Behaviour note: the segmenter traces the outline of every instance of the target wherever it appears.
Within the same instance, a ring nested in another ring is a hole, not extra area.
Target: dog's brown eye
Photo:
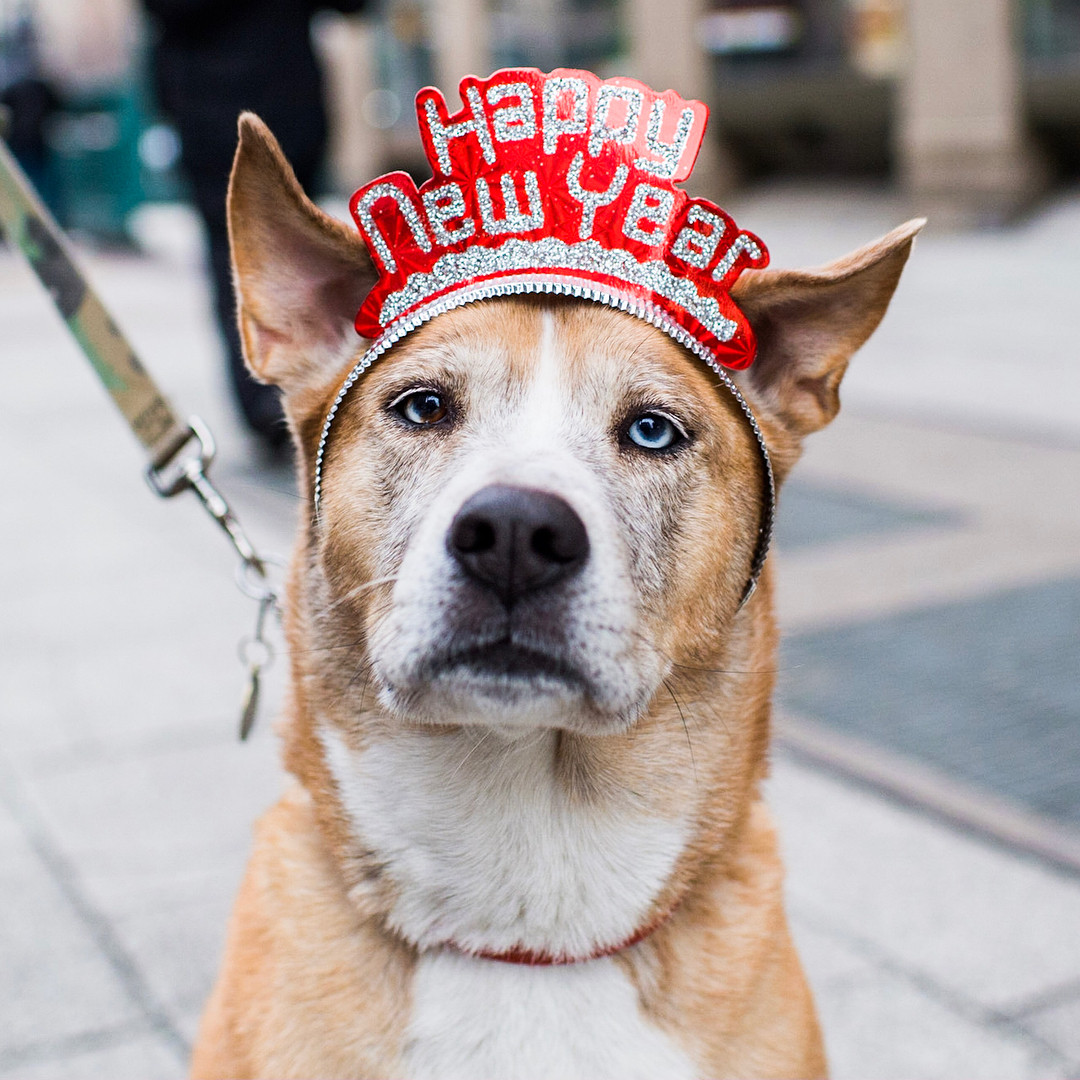
[[[409,423],[420,426],[430,426],[438,423],[445,419],[448,413],[448,408],[440,394],[425,390],[408,394],[397,400],[393,406],[396,412]]]

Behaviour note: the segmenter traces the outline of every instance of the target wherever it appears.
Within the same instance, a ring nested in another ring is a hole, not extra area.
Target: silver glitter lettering
[[[642,92],[631,87],[605,84],[599,89],[591,130],[589,144],[589,154],[594,157],[598,155],[604,143],[609,141],[621,144],[631,144],[636,137],[640,114],[645,100]],[[626,117],[622,124],[613,128],[609,122],[612,104],[617,101],[625,102]]]
[[[713,258],[726,226],[723,218],[698,204],[692,204],[687,214],[686,222],[673,243],[671,253],[688,264],[701,270],[707,270]],[[709,227],[709,232],[702,232],[696,225],[705,225]]]
[[[426,192],[422,196],[429,223],[436,242],[441,245],[448,246],[468,238],[475,232],[475,222],[468,216],[463,193],[457,183],[450,182]],[[452,229],[447,228],[448,223],[456,219],[462,219],[461,225]]]
[[[506,99],[516,97],[519,104],[495,108],[491,117],[495,139],[501,142],[508,142],[530,139],[536,135],[536,114],[532,90],[528,83],[520,82],[495,85],[487,88],[487,103],[493,106]]]
[[[361,227],[378,255],[386,271],[391,274],[397,272],[397,265],[386,239],[376,225],[371,210],[375,203],[384,198],[392,198],[410,229],[418,247],[425,252],[430,252],[432,246],[415,203],[405,192],[392,183],[375,184],[357,203],[356,211]]]
[[[676,171],[680,160],[685,152],[694,118],[693,110],[688,108],[681,113],[673,142],[669,143],[662,141],[660,137],[666,106],[664,100],[658,100],[653,103],[646,133],[646,144],[649,151],[661,159],[655,162],[641,157],[634,162],[637,167],[663,178],[671,178]]]
[[[624,235],[643,244],[654,245],[663,240],[666,226],[674,205],[674,192],[643,183],[636,186],[623,226]],[[642,222],[650,222],[655,228],[647,229],[641,228]]]
[[[439,169],[445,175],[449,175],[451,170],[449,144],[452,139],[463,137],[471,133],[476,135],[485,160],[489,165],[495,162],[495,152],[479,92],[475,86],[469,86],[465,93],[471,112],[471,119],[442,125],[434,99],[429,97],[424,100],[425,114],[432,142],[435,147]]]
[[[580,239],[585,240],[591,238],[597,209],[614,201],[620,194],[625,184],[629,170],[625,163],[620,164],[615,170],[612,181],[605,191],[594,191],[583,188],[580,183],[581,171],[584,160],[584,153],[579,151],[573,159],[567,173],[567,184],[571,195],[583,204],[582,218],[579,230]]]
[[[500,184],[504,205],[504,217],[500,220],[495,217],[488,180],[483,177],[476,178],[476,188],[484,230],[491,236],[506,233],[531,231],[544,226],[544,208],[540,193],[536,171],[524,172],[525,189],[529,208],[527,213],[521,210],[514,174],[508,172],[501,175]]]
[[[763,256],[759,246],[747,233],[740,233],[733,241],[729,248],[713,270],[712,277],[717,281],[721,281],[732,269],[739,255],[744,251],[753,259],[759,259]]]
[[[543,90],[543,147],[545,154],[553,154],[556,150],[559,138],[564,135],[583,134],[587,129],[587,118],[589,89],[585,81],[577,78],[560,77],[546,79]],[[559,102],[567,92],[573,96],[570,117],[559,118]]]

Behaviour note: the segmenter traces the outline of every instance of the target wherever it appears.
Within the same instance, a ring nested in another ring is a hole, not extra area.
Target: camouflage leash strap
[[[267,613],[278,610],[278,593],[270,580],[268,567],[274,562],[259,555],[224,498],[206,475],[215,455],[215,443],[207,426],[194,416],[184,424],[178,418],[74,262],[64,236],[2,139],[0,139],[0,234],[24,254],[104,386],[149,457],[146,476],[153,491],[165,499],[190,489],[229,539],[240,558],[238,585],[259,604],[255,635],[241,643],[241,657],[248,668],[248,685],[241,717],[241,738],[246,738],[256,715],[262,670],[273,656],[264,634]]]

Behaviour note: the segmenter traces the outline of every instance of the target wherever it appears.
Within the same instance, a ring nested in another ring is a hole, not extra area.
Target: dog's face
[[[323,466],[320,515],[306,533],[292,582],[303,653],[296,684],[315,681],[340,717],[356,716],[377,699],[383,715],[403,724],[485,725],[509,731],[551,727],[587,736],[628,729],[687,672],[721,672],[733,633],[768,621],[768,598],[759,594],[740,612],[762,515],[763,464],[746,419],[732,397],[700,361],[642,320],[590,302],[547,299],[494,299],[445,313],[399,342],[352,387],[333,422]],[[359,236],[308,203],[264,126],[245,117],[230,193],[230,224],[246,355],[258,375],[281,386],[299,448],[303,495],[311,498],[314,454],[327,410],[360,348],[352,320],[375,276]],[[733,295],[757,333],[760,353],[745,382],[781,480],[797,457],[801,437],[827,423],[838,409],[838,384],[851,354],[869,335],[884,313],[920,223],[914,222],[819,273],[746,271]]]
[[[363,377],[336,418],[325,468],[321,512],[321,556],[340,636],[366,639],[372,677],[382,705],[404,719],[442,723],[484,723],[506,728],[548,726],[595,735],[626,727],[645,710],[673,665],[709,648],[734,613],[747,580],[760,519],[764,472],[756,444],[736,403],[701,364],[659,331],[626,314],[583,301],[542,302],[497,300],[452,311],[407,337]]]

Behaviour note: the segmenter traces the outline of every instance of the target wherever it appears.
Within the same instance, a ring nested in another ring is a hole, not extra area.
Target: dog
[[[288,577],[284,624],[292,671],[282,738],[291,787],[261,821],[230,925],[222,970],[205,1011],[193,1057],[193,1077],[556,1078],[822,1077],[827,1067],[814,1004],[785,920],[776,832],[759,790],[766,771],[777,642],[768,562],[748,597],[747,582],[768,506],[761,447],[744,409],[689,349],[635,315],[570,295],[497,296],[441,313],[406,335],[343,396],[342,382],[366,347],[352,327],[378,269],[359,235],[309,202],[266,126],[245,114],[231,181],[229,215],[242,344],[254,375],[281,388],[307,505]],[[846,364],[882,319],[922,221],[914,221],[818,271],[746,270],[731,293],[757,338],[757,360],[737,378],[781,485],[798,459],[803,438],[835,417]]]

